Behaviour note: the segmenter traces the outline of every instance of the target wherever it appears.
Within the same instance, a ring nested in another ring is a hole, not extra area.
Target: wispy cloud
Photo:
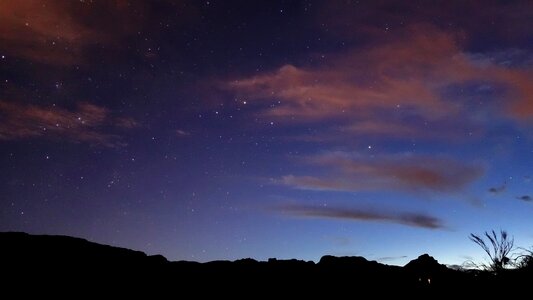
[[[346,133],[350,135],[368,135],[377,136],[392,137],[396,136],[409,137],[420,137],[425,135],[423,128],[416,126],[402,123],[398,122],[392,122],[389,120],[366,120],[361,122],[355,122],[349,125],[344,126],[339,128],[340,131]]]
[[[71,110],[54,106],[23,105],[9,102],[0,101],[0,114],[2,118],[0,122],[0,139],[7,140],[21,139],[38,137],[52,139],[63,139],[75,142],[81,142],[93,145],[115,148],[124,146],[126,145],[119,134],[109,132],[116,132],[118,128],[125,130],[134,128],[139,126],[137,122],[130,118],[118,117],[114,117],[108,109],[88,103],[79,103],[75,109]]]
[[[180,137],[185,137],[190,136],[190,132],[180,129],[176,129],[175,131],[177,136]]]
[[[287,205],[276,208],[281,214],[297,217],[322,218],[331,219],[341,219],[366,222],[377,222],[394,223],[409,226],[430,229],[444,229],[445,227],[443,223],[440,219],[429,215],[418,213],[403,213],[391,212],[357,208],[339,208],[319,206],[321,207],[302,205]]]
[[[407,256],[403,255],[401,256],[390,256],[380,257],[375,260],[379,261],[383,261],[386,262],[391,261],[395,261],[407,258]]]
[[[280,183],[301,189],[345,191],[374,190],[391,190],[420,191],[427,190],[435,192],[454,192],[462,190],[469,184],[484,175],[484,169],[483,165],[468,164],[446,158],[419,156],[411,154],[393,155],[379,155],[367,156],[355,153],[337,152],[331,152],[320,155],[308,157],[304,161],[309,164],[315,165],[324,168],[329,175],[320,177],[287,175],[282,177]]]

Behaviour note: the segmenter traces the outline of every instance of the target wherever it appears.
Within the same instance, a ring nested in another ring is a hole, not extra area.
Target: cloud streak
[[[191,135],[191,133],[187,131],[180,129],[176,129],[175,132],[177,136],[181,138],[182,137],[187,137]]]
[[[480,165],[469,165],[447,158],[441,158],[418,156],[410,154],[396,155],[377,155],[371,156],[342,152],[331,152],[324,154],[309,157],[303,160],[308,164],[316,165],[325,169],[325,173],[330,175],[322,177],[286,175],[279,180],[281,184],[301,189],[342,191],[379,190],[426,191],[445,193],[456,192],[462,190],[468,185],[483,175],[485,171],[484,167]]]
[[[321,218],[330,219],[339,219],[366,222],[373,222],[392,223],[428,229],[444,229],[445,227],[443,223],[440,219],[429,215],[418,213],[398,213],[356,208],[344,208],[322,207],[318,207],[302,205],[288,205],[277,208],[283,214],[295,217]]]
[[[80,143],[87,143],[92,145],[113,148],[122,147],[126,145],[122,140],[121,136],[117,134],[109,133],[120,129],[127,130],[135,128],[139,126],[137,122],[130,118],[114,117],[108,109],[88,103],[79,103],[75,110],[69,110],[55,106],[46,107],[33,105],[22,105],[9,102],[0,101],[0,114],[2,118],[0,122],[0,140],[11,140],[32,138],[63,139]]]

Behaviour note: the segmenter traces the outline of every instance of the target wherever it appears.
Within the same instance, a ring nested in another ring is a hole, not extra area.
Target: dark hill
[[[298,260],[280,260],[272,258],[266,262],[247,259],[201,263],[183,261],[169,262],[162,256],[149,256],[142,252],[98,244],[74,237],[34,235],[7,232],[0,234],[0,264],[3,274],[8,274],[3,286],[10,287],[20,285],[38,287],[40,292],[68,288],[78,290],[94,290],[106,289],[126,291],[135,295],[137,291],[193,293],[197,296],[222,295],[244,295],[251,297],[261,295],[275,297],[284,295],[313,296],[359,295],[370,292],[372,296],[403,295],[451,295],[455,293],[469,291],[480,297],[486,286],[504,286],[510,284],[527,284],[532,277],[530,272],[514,271],[496,276],[478,272],[466,272],[449,269],[425,253],[403,267],[386,265],[360,257],[343,257],[325,256],[317,263]]]
[[[8,232],[6,233],[0,233],[0,241],[1,247],[0,252],[2,259],[7,264],[28,265],[45,265],[62,266],[72,268],[76,268],[80,266],[91,267],[101,266],[112,267],[125,267],[132,264],[153,265],[158,265],[167,264],[167,259],[160,255],[154,256],[148,256],[142,252],[90,242],[84,239],[65,236],[37,235],[30,235],[25,233],[15,232]]]

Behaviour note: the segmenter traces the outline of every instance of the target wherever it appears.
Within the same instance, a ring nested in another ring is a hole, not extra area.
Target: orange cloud
[[[403,115],[415,116],[428,122],[436,122],[456,118],[466,111],[467,103],[462,103],[456,99],[450,99],[443,91],[454,86],[476,82],[503,85],[507,91],[505,98],[505,108],[511,116],[519,118],[528,118],[533,116],[533,87],[531,70],[515,69],[501,64],[491,63],[480,64],[462,51],[459,43],[460,37],[434,28],[428,25],[411,26],[403,32],[365,48],[357,48],[345,53],[326,58],[322,64],[316,67],[299,67],[292,65],[286,65],[273,72],[227,82],[225,87],[235,93],[240,97],[271,104],[273,99],[281,101],[263,110],[261,114],[270,118],[277,118],[279,122],[288,122],[311,123],[326,120],[332,120],[354,129],[353,134],[393,132],[399,136],[414,134],[413,130],[404,125],[394,130],[390,127],[376,127],[374,120],[389,116],[396,116],[400,110]]]
[[[317,207],[302,205],[285,205],[277,208],[280,212],[291,216],[316,218],[337,219],[341,219],[354,221],[377,222],[393,223],[429,229],[441,229],[445,228],[442,221],[435,217],[429,215],[418,213],[399,213],[356,208],[337,208],[326,206]]]
[[[479,165],[469,165],[446,158],[433,158],[408,154],[402,155],[376,155],[369,157],[341,152],[335,152],[306,158],[307,163],[323,167],[329,176],[320,177],[287,175],[282,177],[280,183],[302,189],[348,191],[371,190],[380,190],[387,189],[391,190],[420,191],[428,190],[430,191],[447,193],[461,190],[484,174],[484,168]]]
[[[120,135],[107,133],[110,129],[123,128],[127,129],[137,127],[138,123],[134,120],[129,118],[117,118],[113,117],[108,109],[87,103],[79,103],[76,110],[68,110],[54,106],[50,107],[45,107],[33,105],[21,105],[8,102],[0,101],[0,114],[3,118],[0,122],[0,140],[9,140],[40,137],[38,138],[60,139],[64,139],[76,142],[87,143],[93,145],[114,148],[121,147],[126,145],[121,139]]]

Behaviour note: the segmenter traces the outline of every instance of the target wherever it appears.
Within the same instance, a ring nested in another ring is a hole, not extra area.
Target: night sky
[[[36,1],[0,0],[0,231],[69,235],[166,256],[170,260],[193,260],[293,258],[317,261],[323,255],[357,255],[399,266],[425,252],[448,264],[460,264],[469,259],[480,259],[483,253],[468,238],[469,233],[507,229],[519,246],[533,247],[533,1],[118,1]]]

